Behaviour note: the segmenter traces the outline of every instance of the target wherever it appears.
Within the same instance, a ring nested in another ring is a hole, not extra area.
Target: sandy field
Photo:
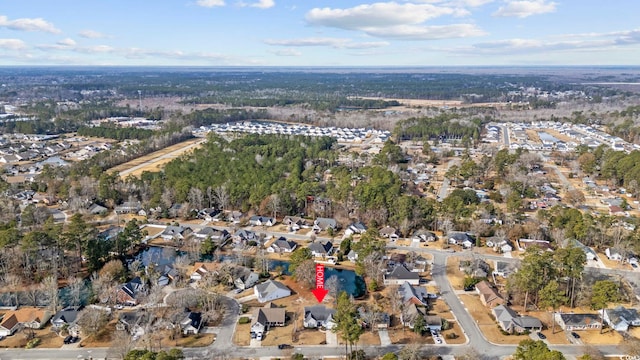
[[[119,165],[108,170],[110,172],[119,172],[122,179],[130,175],[135,176],[140,176],[145,171],[160,171],[165,164],[198,146],[198,144],[205,140],[201,138],[194,138],[171,146],[166,148],[138,158],[123,164]]]

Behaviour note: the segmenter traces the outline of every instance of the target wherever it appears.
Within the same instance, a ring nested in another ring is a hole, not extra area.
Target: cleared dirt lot
[[[110,172],[119,172],[121,178],[124,178],[130,175],[138,177],[145,171],[160,171],[165,164],[187,152],[195,148],[204,141],[202,138],[194,138],[171,146],[166,148],[141,157],[123,164],[119,165],[108,170]]]

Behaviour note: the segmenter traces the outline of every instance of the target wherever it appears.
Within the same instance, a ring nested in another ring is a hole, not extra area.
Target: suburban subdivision
[[[568,69],[565,75],[544,68],[528,69],[526,77],[517,69],[498,68],[477,73],[465,68],[449,74],[432,71],[359,71],[322,69],[303,71],[141,69],[122,72],[104,68],[78,70],[26,68],[19,73],[0,68],[0,245],[0,359],[402,359],[625,359],[640,357],[640,127],[639,88],[620,85],[640,78],[637,68]]]

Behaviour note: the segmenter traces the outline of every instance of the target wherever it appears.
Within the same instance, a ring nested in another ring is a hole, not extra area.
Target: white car
[[[439,337],[435,337],[434,340],[436,344],[442,344],[442,339]]]

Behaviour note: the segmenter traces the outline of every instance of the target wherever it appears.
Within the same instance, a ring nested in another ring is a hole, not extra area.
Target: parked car
[[[434,340],[435,343],[438,344],[442,344],[442,339],[438,337],[435,337]]]
[[[74,343],[78,342],[80,338],[76,336],[74,336],[70,339],[70,343]]]
[[[286,349],[291,347],[291,345],[287,344],[279,344],[278,347],[278,349]]]
[[[547,338],[546,337],[543,333],[539,332],[537,332],[537,336],[541,339],[543,340]]]
[[[570,333],[573,338],[576,339],[580,339],[580,335],[575,332],[572,332]]]
[[[65,343],[63,344],[69,344],[71,343],[71,339],[74,338],[70,335],[66,336],[63,342]]]

